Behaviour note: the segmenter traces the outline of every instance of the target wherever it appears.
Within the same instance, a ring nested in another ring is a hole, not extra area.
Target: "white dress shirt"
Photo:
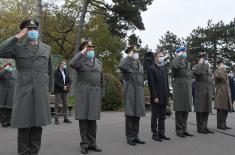
[[[63,77],[64,84],[65,86],[65,74],[63,69],[60,69],[61,72]]]

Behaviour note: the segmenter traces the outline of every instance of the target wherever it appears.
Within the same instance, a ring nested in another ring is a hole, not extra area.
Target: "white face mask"
[[[229,67],[226,65],[224,65],[224,68],[226,71]]]
[[[138,53],[134,53],[132,57],[133,57],[134,60],[138,60],[139,58],[139,54]]]
[[[165,62],[165,61],[164,57],[160,57],[159,60],[159,62],[162,66]]]
[[[205,65],[206,64],[209,64],[209,61],[208,60],[204,60]]]

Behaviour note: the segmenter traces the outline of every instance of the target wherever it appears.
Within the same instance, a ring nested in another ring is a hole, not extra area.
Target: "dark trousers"
[[[40,151],[41,144],[42,128],[40,127],[33,127],[29,128],[19,128],[18,131],[18,155],[38,155],[39,149]]]
[[[197,130],[199,131],[203,131],[207,130],[208,119],[209,113],[210,112],[196,112],[196,116],[197,126]]]
[[[140,117],[132,116],[126,116],[126,120],[125,124],[126,128],[126,136],[127,140],[131,140],[138,139],[139,131],[139,123]]]
[[[161,134],[164,135],[165,133],[165,126],[166,106],[164,105],[155,104],[151,104],[151,109],[152,113],[151,118],[151,130],[154,136],[155,135]]]
[[[177,134],[181,134],[185,132],[187,132],[187,126],[188,112],[182,111],[177,111],[175,112],[175,116],[176,132]]]
[[[96,139],[97,127],[96,120],[79,120],[79,124],[81,140],[80,146],[86,148],[91,147],[95,147],[96,145]]]
[[[228,110],[217,109],[217,127],[223,127],[221,128],[227,127],[226,121],[227,119],[228,114]]]
[[[64,93],[56,93],[55,96],[55,119],[58,119],[59,107],[60,101],[62,101],[63,107],[63,111],[64,119],[67,119],[67,108],[68,110],[67,101],[67,94],[63,92]]]
[[[10,125],[11,119],[12,109],[10,108],[0,108],[0,121],[2,125],[6,124]]]

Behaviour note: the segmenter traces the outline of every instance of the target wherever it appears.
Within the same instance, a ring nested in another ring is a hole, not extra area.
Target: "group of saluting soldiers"
[[[1,95],[10,90],[7,89],[15,88],[14,99],[11,122],[8,117],[3,124],[7,126],[11,125],[14,128],[18,128],[18,155],[38,155],[41,145],[42,127],[51,124],[51,116],[48,98],[48,92],[52,93],[55,87],[56,100],[62,99],[67,104],[66,95],[71,84],[71,80],[67,78],[66,65],[66,61],[61,61],[57,70],[53,73],[51,54],[51,47],[39,41],[38,29],[39,23],[33,19],[26,19],[20,25],[21,31],[0,44],[0,58],[14,59],[16,63],[17,75],[13,83],[11,64],[4,66],[0,73],[1,85],[9,84],[15,85],[13,87],[1,88]],[[187,53],[186,48],[182,47],[176,49],[176,56],[172,63],[172,71],[173,99],[175,115],[176,135],[183,138],[187,136],[194,136],[187,131],[187,122],[188,114],[191,110],[192,102],[192,77],[195,76],[195,97],[194,104],[196,113],[197,127],[197,131],[204,134],[213,133],[207,126],[209,113],[212,111],[212,73],[207,61],[204,53],[200,54],[200,58],[199,62],[192,71],[190,64],[187,60]],[[75,69],[77,74],[75,94],[76,100],[75,115],[75,119],[79,121],[79,125],[81,140],[81,153],[86,154],[91,150],[98,152],[103,151],[96,143],[97,126],[96,121],[100,119],[102,97],[104,93],[103,67],[101,62],[95,56],[95,47],[91,41],[84,41],[79,48],[80,52],[75,55],[69,63],[72,68]],[[145,142],[139,138],[139,125],[140,117],[145,116],[144,91],[144,71],[139,59],[138,49],[133,46],[129,46],[125,52],[128,55],[122,60],[118,66],[123,75],[124,91],[124,99],[126,138],[129,145],[145,144]],[[166,108],[170,94],[168,78],[168,72],[163,52],[155,52],[153,57],[154,63],[149,66],[147,71],[148,83],[151,99],[151,108],[152,112],[151,123],[152,139],[156,141],[169,140],[171,139],[165,135],[165,128]],[[214,77],[216,86],[215,103],[215,109],[217,109],[217,127],[223,130],[230,129],[226,123],[228,112],[232,107],[228,80],[223,61],[218,62],[218,68],[214,73]],[[64,123],[71,123],[66,114],[68,109],[64,107]],[[58,115],[55,115],[55,124],[59,124]],[[56,107],[56,113],[58,113],[58,104]]]
[[[214,108],[217,109],[217,128],[223,130],[232,129],[227,126],[226,120],[229,112],[233,109],[231,97],[230,86],[228,81],[228,77],[226,71],[225,65],[222,59],[219,60],[217,69],[215,70],[213,74],[209,66],[208,59],[206,53],[200,53],[198,63],[192,68],[195,68],[191,71],[190,63],[186,60],[187,56],[186,48],[183,47],[176,49],[176,57],[172,64],[173,90],[173,100],[175,113],[176,131],[177,136],[182,137],[189,136],[193,136],[187,132],[187,122],[188,114],[191,110],[192,98],[192,77],[196,78],[195,79],[195,84],[194,109],[196,113],[197,129],[198,132],[203,134],[214,133],[213,131],[209,130],[207,126],[209,113],[212,113],[213,82],[214,78],[216,92],[215,93]]]
[[[3,127],[7,127],[11,126],[11,119],[13,100],[15,83],[15,78],[16,74],[12,64],[10,61],[8,61],[1,67],[0,68],[0,122],[2,126]]]

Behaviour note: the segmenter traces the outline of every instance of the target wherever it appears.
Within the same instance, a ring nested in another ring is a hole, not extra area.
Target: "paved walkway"
[[[190,113],[188,121],[189,121],[188,128],[190,133],[196,135],[192,138],[187,138],[183,139],[175,136],[174,118],[173,117],[166,119],[166,135],[172,138],[170,141],[156,142],[151,139],[150,120],[150,112],[147,113],[146,117],[141,118],[140,127],[140,138],[148,142],[144,145],[132,146],[126,144],[124,125],[124,115],[120,112],[102,112],[102,119],[98,123],[97,144],[103,149],[102,153],[89,152],[89,154],[112,155],[223,155],[235,155],[235,113],[229,113],[228,121],[228,125],[234,129],[229,130],[224,133],[217,129],[215,134],[204,135],[196,133],[195,118],[195,113]],[[53,124],[44,128],[42,144],[40,155],[76,155],[80,154],[80,148],[79,146],[80,138],[78,126],[78,122],[74,120],[72,124],[66,124],[62,123],[58,126],[54,125],[54,120],[51,120]],[[17,147],[17,129],[5,128],[0,127],[0,155],[16,155]],[[209,126],[212,129],[216,129],[216,115],[210,115]]]

